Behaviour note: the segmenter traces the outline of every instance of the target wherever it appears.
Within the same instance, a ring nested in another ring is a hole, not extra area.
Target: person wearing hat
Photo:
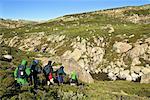
[[[32,85],[34,81],[34,88],[37,89],[38,80],[38,76],[37,76],[41,71],[39,64],[39,60],[33,60],[32,64],[30,66],[31,73],[30,76],[30,84]]]
[[[15,80],[16,80],[18,85],[20,86],[23,85],[28,84],[28,83],[27,79],[31,72],[30,73],[30,68],[27,67],[27,61],[26,60],[22,60],[21,64],[15,69],[14,74]]]
[[[58,76],[58,82],[62,84],[64,83],[64,75],[66,75],[66,73],[64,71],[64,67],[62,66],[57,70]]]

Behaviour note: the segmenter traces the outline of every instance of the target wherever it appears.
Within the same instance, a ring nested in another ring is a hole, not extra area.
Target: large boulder
[[[118,53],[122,53],[126,52],[132,48],[132,45],[131,45],[127,43],[120,42],[116,42],[113,46],[113,49]]]
[[[143,45],[138,45],[133,48],[129,53],[130,58],[132,58],[133,59],[142,55],[145,53],[148,47],[148,45],[146,44],[141,44]]]
[[[150,82],[150,72],[141,76],[141,80],[140,83],[145,83],[149,84]]]
[[[91,73],[89,73],[80,66],[73,58],[69,59],[63,58],[62,56],[61,60],[62,64],[64,67],[64,69],[67,74],[71,74],[71,71],[75,70],[75,72],[76,70],[79,76],[79,80],[80,80],[87,83],[93,83],[94,81],[94,80],[90,74]]]
[[[62,56],[65,58],[70,59],[72,58],[76,60],[77,62],[79,60],[82,54],[82,50],[78,49],[74,49],[74,51],[72,52],[69,50],[65,52]]]
[[[78,61],[82,54],[82,51],[78,49],[76,49],[71,53],[71,57],[75,59],[77,61]]]

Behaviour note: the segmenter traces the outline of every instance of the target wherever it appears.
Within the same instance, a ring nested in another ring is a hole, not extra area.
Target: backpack
[[[18,68],[18,72],[17,77],[20,78],[25,78],[26,76],[26,71],[25,73],[26,67],[22,65],[19,65]]]
[[[50,65],[46,65],[43,70],[45,75],[48,75],[50,72]]]

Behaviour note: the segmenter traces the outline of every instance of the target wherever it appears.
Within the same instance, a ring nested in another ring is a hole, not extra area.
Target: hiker
[[[38,77],[37,75],[41,72],[41,70],[39,64],[38,66],[39,62],[38,60],[33,60],[32,64],[30,66],[31,73],[30,76],[30,85],[32,85],[33,83],[34,80],[34,87],[36,90],[37,88],[38,79],[37,81]]]
[[[62,65],[57,71],[58,75],[57,73],[58,77],[58,82],[62,84],[64,83],[64,75],[66,75],[66,73],[64,71],[64,67]]]
[[[21,65],[20,65],[16,68],[14,72],[15,80],[17,80],[17,82],[19,86],[28,84],[28,83],[27,79],[30,74],[30,69],[31,68],[27,67],[27,61],[26,60],[22,60]]]
[[[70,81],[70,85],[78,85],[78,79],[77,72],[75,71],[72,71],[71,74],[70,78],[71,76]]]
[[[44,67],[43,72],[45,76],[47,84],[47,85],[51,85],[49,84],[51,83],[53,79],[52,78],[53,69],[52,65],[52,61],[48,61],[48,64]]]

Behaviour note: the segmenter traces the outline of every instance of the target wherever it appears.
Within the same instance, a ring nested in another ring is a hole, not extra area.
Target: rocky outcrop
[[[123,53],[129,51],[132,47],[133,46],[127,43],[120,42],[116,42],[113,46],[113,49],[118,53]]]
[[[86,82],[93,82],[89,73],[96,74],[103,72],[101,73],[106,73],[111,80],[123,79],[126,80],[131,81],[135,81],[140,77],[150,72],[150,63],[149,65],[150,59],[150,53],[149,38],[145,39],[139,39],[134,43],[128,43],[128,39],[124,40],[122,40],[123,42],[112,41],[113,43],[113,47],[111,42],[104,37],[97,36],[93,36],[89,38],[85,38],[78,36],[77,37],[70,40],[67,36],[63,35],[50,35],[46,36],[44,32],[37,32],[33,33],[30,33],[30,37],[27,32],[24,38],[16,36],[11,39],[7,39],[7,41],[3,40],[8,45],[13,47],[17,47],[22,50],[29,51],[35,51],[35,48],[38,48],[38,52],[43,53],[48,53],[50,57],[53,56],[60,56],[64,59],[66,60],[58,61],[66,66],[69,62],[69,59],[74,59],[72,60],[74,61],[71,60],[71,64],[79,73],[81,70],[80,77],[82,81],[84,76],[84,75],[88,73],[90,78],[85,81]],[[44,65],[48,62],[47,58],[38,57],[40,58]],[[131,36],[123,35],[117,35],[117,38],[128,38]],[[68,74],[69,72],[69,67],[66,67],[67,69],[66,70]],[[79,66],[79,70],[78,68],[77,70],[75,66]],[[111,38],[111,34],[109,38],[110,40]],[[109,47],[109,49],[106,48]]]
[[[130,58],[132,58],[133,59],[142,55],[145,53],[148,47],[148,45],[146,44],[140,44],[142,45],[138,45],[133,48],[130,52],[129,54]]]
[[[73,72],[73,70],[77,71],[77,72],[79,76],[79,80],[80,80],[87,83],[93,83],[94,81],[91,75],[89,74],[91,73],[87,73],[75,60],[71,58],[72,59],[69,59],[61,58],[62,62],[61,60],[63,67],[64,65],[64,69],[67,74],[70,74],[72,70]]]

